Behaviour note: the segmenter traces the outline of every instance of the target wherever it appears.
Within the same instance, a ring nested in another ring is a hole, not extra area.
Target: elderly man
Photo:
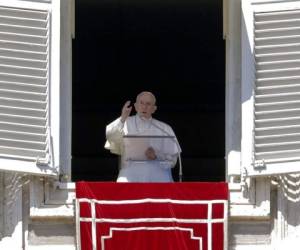
[[[136,115],[130,116],[132,109],[131,102],[127,100],[122,109],[121,116],[111,123],[106,128],[106,139],[105,148],[110,150],[113,153],[121,156],[121,164],[117,182],[172,182],[173,180],[171,172],[171,168],[175,166],[178,155],[181,151],[181,150],[174,133],[171,127],[167,124],[157,120],[152,117],[153,114],[157,109],[155,96],[151,92],[145,91],[137,95],[136,101],[134,104]],[[144,160],[140,161],[136,161],[126,158],[126,150],[129,145],[125,143],[125,138],[131,135],[134,139],[137,136],[148,138],[152,138],[152,143],[144,148],[139,144],[138,140],[132,140],[131,144],[137,143],[136,148],[137,151],[142,149],[143,151]],[[170,138],[167,142],[165,138]]]

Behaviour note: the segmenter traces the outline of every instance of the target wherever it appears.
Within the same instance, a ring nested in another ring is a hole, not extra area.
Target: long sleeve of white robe
[[[123,143],[124,127],[124,123],[122,123],[121,118],[119,118],[117,119],[108,125],[107,124],[106,131],[106,142],[104,147],[109,150],[110,150],[110,152],[114,154],[121,155],[123,152]]]

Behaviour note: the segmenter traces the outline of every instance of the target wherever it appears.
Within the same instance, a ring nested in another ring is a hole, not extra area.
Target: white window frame
[[[0,5],[5,7],[20,8],[42,10],[46,10],[51,13],[50,40],[49,73],[50,71],[49,80],[49,120],[51,140],[50,147],[52,148],[51,163],[47,165],[38,166],[35,162],[30,162],[22,160],[0,158],[0,170],[5,171],[13,171],[34,174],[56,176],[59,174],[61,157],[60,152],[60,119],[61,115],[60,110],[60,17],[60,0],[54,0],[51,2],[45,3],[41,3],[29,1],[13,0],[0,0]]]
[[[253,53],[254,44],[253,33],[253,12],[264,12],[286,10],[300,9],[300,1],[274,1],[242,0],[242,32],[241,36],[242,46],[241,52],[242,56],[242,83],[241,100],[242,104],[241,117],[241,161],[242,167],[248,176],[257,176],[272,175],[295,172],[300,172],[300,166],[299,161],[295,162],[282,162],[271,164],[268,166],[261,168],[255,168],[253,165],[253,147],[254,143],[253,139],[254,119],[254,95],[255,65]]]

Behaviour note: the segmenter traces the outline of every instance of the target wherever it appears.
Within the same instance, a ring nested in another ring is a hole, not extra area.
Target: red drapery
[[[126,183],[104,182],[76,182],[76,201],[77,239],[78,249],[85,250],[223,250],[227,248],[227,220],[228,188],[226,183],[221,182],[151,183]]]

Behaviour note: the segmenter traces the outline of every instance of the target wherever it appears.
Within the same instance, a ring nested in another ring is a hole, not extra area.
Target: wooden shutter
[[[53,174],[52,168],[52,152],[49,116],[50,114],[50,98],[49,91],[51,83],[50,70],[51,52],[51,3],[45,4],[32,3],[23,1],[18,6],[18,1],[14,1],[11,6],[8,0],[6,5],[0,4],[0,169],[49,174]]]
[[[276,174],[300,171],[300,6],[294,5],[271,4],[259,6],[253,8],[253,34],[249,37],[253,37],[254,76],[253,91],[254,113],[253,136],[252,166],[249,172],[254,175],[269,174]]]

